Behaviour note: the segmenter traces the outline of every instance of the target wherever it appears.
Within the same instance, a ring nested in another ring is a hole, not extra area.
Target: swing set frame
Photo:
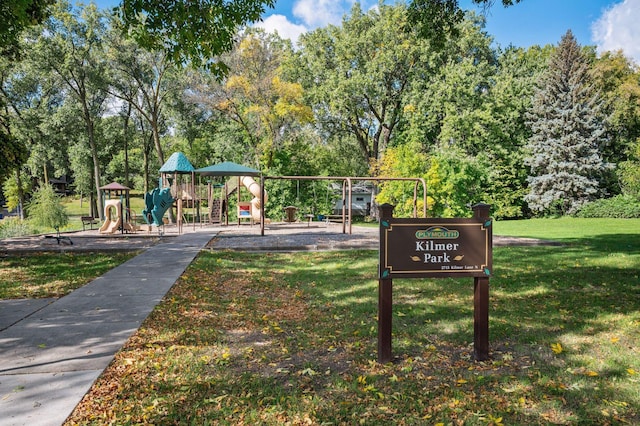
[[[417,202],[418,196],[418,187],[421,185],[423,189],[423,202],[422,217],[427,218],[427,186],[424,178],[365,177],[324,176],[262,176],[260,180],[262,199],[264,199],[265,189],[265,181],[270,180],[323,181],[342,181],[342,233],[352,234],[352,199],[353,181],[360,181],[381,182],[390,181],[409,181],[414,182],[413,205],[413,218],[418,218],[418,212]],[[262,203],[260,211],[261,219],[260,223],[261,231],[261,236],[265,235],[264,217],[265,219],[264,203]]]

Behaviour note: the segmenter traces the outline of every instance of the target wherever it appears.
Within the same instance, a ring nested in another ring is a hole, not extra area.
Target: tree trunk
[[[90,211],[90,215],[95,218],[95,217],[99,217],[99,215],[97,209],[97,204],[95,198],[95,192],[91,191],[89,197]]]
[[[128,105],[127,114],[124,120],[123,130],[124,136],[124,143],[125,163],[124,165],[125,169],[124,174],[125,172],[124,180],[127,187],[131,188],[129,177],[129,166],[128,147],[129,127],[129,123],[131,112],[132,107],[130,103]]]
[[[152,130],[153,140],[157,155],[161,166],[164,165],[165,159],[164,161],[164,156],[160,141],[159,131],[159,127],[158,122],[156,116],[151,124],[152,124]]]
[[[24,207],[25,202],[23,189],[21,179],[21,172],[19,166],[16,170],[16,180],[18,196],[18,206],[19,216],[21,220],[25,220]]]
[[[101,185],[100,166],[97,147],[95,140],[94,124],[91,118],[86,104],[83,104],[84,116],[85,121],[93,164],[94,185],[95,185],[97,207],[96,205],[94,210],[97,210],[97,217],[104,221],[102,193],[100,189]]]
[[[149,191],[149,161],[148,154],[145,149],[143,152],[143,169],[144,193],[148,193]]]
[[[147,193],[150,191],[150,187],[149,182],[150,178],[149,173],[149,165],[150,159],[151,143],[145,143],[143,149],[143,163],[144,185],[144,192]],[[150,141],[154,138],[150,133],[149,137]]]

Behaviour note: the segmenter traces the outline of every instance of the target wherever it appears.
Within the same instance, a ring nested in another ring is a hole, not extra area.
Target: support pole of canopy
[[[261,200],[260,207],[260,222],[261,236],[264,236],[265,224],[265,201],[264,203],[265,195],[265,180],[263,176],[261,174],[260,181]]]

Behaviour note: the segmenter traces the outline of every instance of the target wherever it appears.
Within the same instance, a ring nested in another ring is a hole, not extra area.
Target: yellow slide
[[[264,196],[264,200],[261,199],[261,187],[252,177],[248,176],[244,176],[240,178],[242,183],[254,197],[250,202],[252,207],[251,212],[252,217],[255,222],[259,223],[261,219],[261,210],[262,202],[267,203],[267,197],[266,190]]]
[[[120,200],[107,200],[105,203],[104,213],[105,217],[105,221],[98,231],[102,234],[113,234],[121,227],[122,219],[120,214],[121,210],[121,204]]]

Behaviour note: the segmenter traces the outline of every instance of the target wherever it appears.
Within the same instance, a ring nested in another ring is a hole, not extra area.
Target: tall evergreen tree
[[[600,179],[606,167],[600,151],[605,132],[601,97],[594,91],[588,58],[582,51],[570,30],[562,38],[558,48],[550,57],[548,69],[538,82],[529,119],[532,135],[527,144],[528,156],[525,163],[530,166],[529,192],[525,199],[535,213],[570,214],[578,210],[581,205],[597,197],[600,191]]]

